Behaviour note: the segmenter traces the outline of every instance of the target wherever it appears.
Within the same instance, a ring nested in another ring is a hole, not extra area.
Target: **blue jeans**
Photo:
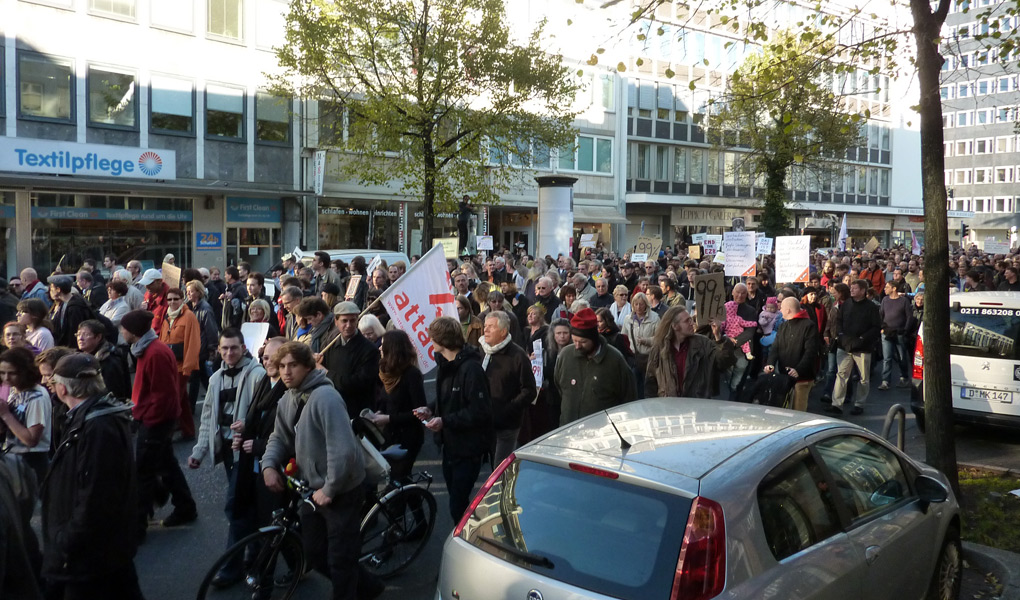
[[[892,364],[895,360],[902,378],[908,378],[906,350],[906,341],[903,335],[896,335],[893,340],[889,340],[883,334],[882,341],[883,358],[882,365],[882,381],[887,382],[891,381],[892,369]]]

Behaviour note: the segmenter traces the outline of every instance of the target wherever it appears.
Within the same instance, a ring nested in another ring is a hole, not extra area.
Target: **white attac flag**
[[[848,235],[847,231],[846,214],[844,214],[839,234],[838,242],[838,246],[840,251],[844,251],[847,249],[846,246]]]
[[[378,300],[385,308],[395,326],[409,335],[417,354],[419,368],[424,374],[435,367],[434,348],[427,330],[432,321],[441,316],[449,316],[457,319],[458,315],[445,255],[441,245],[436,245],[408,269],[406,273],[380,295]]]
[[[911,241],[912,239],[911,248],[911,254],[920,256],[921,252],[921,247],[916,237],[915,232],[911,229]]]

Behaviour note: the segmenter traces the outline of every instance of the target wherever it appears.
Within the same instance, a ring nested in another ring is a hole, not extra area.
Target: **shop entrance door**
[[[503,245],[512,249],[512,252],[516,255],[523,249],[525,253],[531,254],[532,250],[530,244],[531,228],[510,228],[504,227],[502,231],[503,235]]]
[[[227,261],[229,265],[236,265],[240,262],[249,262],[252,266],[252,271],[265,273],[269,271],[273,265],[281,260],[281,227],[229,227],[227,231]]]

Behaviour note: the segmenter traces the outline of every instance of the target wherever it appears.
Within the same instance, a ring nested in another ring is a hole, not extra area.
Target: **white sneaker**
[[[883,381],[878,388],[878,389],[883,391],[891,389],[889,387],[889,386],[888,382],[884,381]]]

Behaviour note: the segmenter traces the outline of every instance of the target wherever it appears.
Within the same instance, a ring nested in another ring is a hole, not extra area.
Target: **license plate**
[[[967,400],[977,400],[992,401],[1006,403],[1013,403],[1013,392],[998,391],[970,388],[961,388],[960,397]]]

